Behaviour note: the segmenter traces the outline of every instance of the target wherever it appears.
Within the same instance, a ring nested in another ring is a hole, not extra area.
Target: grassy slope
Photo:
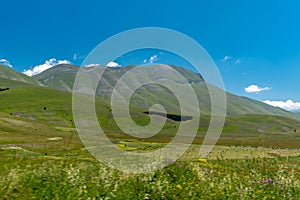
[[[3,88],[9,87],[10,88],[25,87],[32,86],[32,84],[27,83],[19,81],[16,81],[0,77],[0,87]]]
[[[1,65],[0,66],[0,77],[7,79],[23,82],[31,84],[36,85],[38,84],[36,80],[35,79],[24,74],[18,72],[8,67]]]
[[[297,117],[294,113],[292,113],[280,108],[271,106],[262,102],[251,99],[250,98],[237,96],[233,94],[227,93],[227,102],[228,107],[227,108],[229,113],[227,114],[232,115],[236,115],[237,113],[244,112],[241,114],[259,114],[272,115],[276,115],[285,116],[293,118],[298,119],[298,115]]]
[[[46,123],[64,125],[64,126],[71,125],[72,121],[71,106],[71,93],[67,93],[63,91],[56,90],[49,88],[34,86],[29,86],[25,87],[17,87],[0,93],[0,108],[1,112],[4,112],[12,115],[45,122]]]
[[[0,155],[3,154],[12,154],[30,156],[58,155],[63,155],[73,154],[80,150],[82,147],[81,143],[76,134],[75,129],[58,126],[50,126],[46,124],[34,120],[30,120],[22,118],[9,115],[4,113],[0,113],[0,150],[2,146],[7,151],[0,151]]]
[[[32,77],[41,83],[39,84],[46,86],[58,89],[65,90],[69,91],[72,90],[77,71],[78,71],[78,67],[76,66],[66,64],[62,64],[49,69],[37,75],[36,75]]]
[[[167,167],[150,174],[140,175],[129,175],[108,168],[99,163],[83,150],[82,146],[71,121],[71,93],[43,87],[39,87],[15,81],[0,78],[0,87],[11,87],[9,91],[0,92],[0,196],[5,199],[73,199],[104,198],[141,199],[145,198],[156,199],[164,198],[169,199],[197,199],[201,196],[205,199],[299,199],[300,195],[299,180],[299,157],[283,158],[279,158],[281,154],[272,150],[243,148],[218,149],[210,155],[212,160],[205,160],[179,161]],[[300,127],[299,122],[285,117],[258,115],[243,115],[239,116],[228,117],[221,137],[220,144],[233,145],[256,145],[280,147],[292,147],[299,147],[300,142],[299,131]],[[98,115],[101,123],[115,136],[120,136],[120,134],[113,134],[116,130],[107,102],[97,100]],[[252,153],[263,151],[277,159],[238,159],[226,160],[214,158],[241,158],[240,153],[249,157]],[[201,141],[209,120],[209,116],[202,116],[197,140]],[[141,124],[145,124],[149,121],[149,117],[133,109],[133,117]],[[169,127],[165,127],[164,132],[165,136],[173,133],[178,123],[169,121]],[[120,143],[133,144],[138,147],[150,143],[136,142],[130,142],[130,140],[120,140]],[[163,141],[164,135],[152,140]]]
[[[11,81],[6,83],[12,88],[7,91],[0,92],[0,112],[28,119],[53,126],[74,127],[72,112],[72,93],[45,87],[26,85],[20,82]],[[292,148],[299,147],[300,141],[299,133],[300,127],[300,122],[289,118],[269,115],[244,115],[238,116],[227,117],[223,132],[218,144],[232,145],[288,147]],[[116,125],[111,113],[111,109],[108,103],[97,98],[96,109],[100,124],[105,132],[109,133],[112,138],[128,138],[129,136],[124,134]],[[168,142],[170,138],[178,129],[179,123],[168,119],[163,129],[157,136],[148,139],[149,141],[164,142]],[[150,122],[148,116],[142,113],[143,110],[131,109],[132,118],[140,125],[146,125]],[[200,122],[199,133],[195,143],[201,143],[211,117],[202,115]],[[6,81],[0,78],[0,84]]]
[[[300,148],[300,122],[296,120],[290,118],[278,116],[266,115],[242,115],[240,116],[227,117],[221,138],[218,142],[224,145],[232,143],[235,143],[235,145],[248,146],[260,146],[286,148]]]
[[[132,106],[147,110],[152,104],[159,103],[165,106],[167,110],[172,113],[178,113],[179,109],[178,102],[176,98],[169,90],[163,87],[155,85],[140,87],[131,99]],[[299,120],[299,116],[279,108],[273,107],[264,103],[244,97],[237,96],[233,94],[227,93],[227,115],[231,116],[245,114],[254,114],[277,115],[292,117]],[[65,90],[69,90],[72,88],[78,67],[71,65],[58,65],[43,72],[33,77],[46,86]],[[193,83],[193,87],[198,97],[202,114],[210,114],[210,97],[206,87],[203,83],[200,76],[188,70],[178,67],[173,66],[173,68],[183,74],[190,83]],[[110,68],[106,70],[98,86],[97,93],[100,97],[109,101],[113,89],[116,83],[123,74],[134,66],[130,66],[125,68]],[[145,74],[144,80],[152,79],[150,71],[149,74]],[[161,73],[163,78],[165,73]],[[135,80],[135,76],[131,79]]]

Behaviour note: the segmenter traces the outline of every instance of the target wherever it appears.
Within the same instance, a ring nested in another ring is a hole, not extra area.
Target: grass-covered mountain
[[[6,83],[6,85],[12,89],[6,91],[0,92],[0,133],[1,143],[14,139],[15,142],[27,141],[36,138],[35,142],[56,136],[64,138],[65,133],[69,138],[71,133],[76,135],[72,112],[72,93],[67,91],[59,90],[45,87],[26,84],[12,80],[5,82],[7,79],[0,78],[0,84]],[[300,143],[300,121],[285,117],[270,115],[240,115],[238,116],[227,116],[222,134],[218,144],[223,145],[263,146],[274,147],[281,147],[298,148]],[[128,138],[129,136],[125,134],[119,129],[114,120],[109,103],[100,98],[96,98],[96,109],[99,122],[105,133],[114,140],[118,140],[118,138]],[[176,131],[180,122],[168,119],[162,131],[156,136],[145,140],[156,142],[168,142]],[[200,120],[200,124],[195,142],[200,144],[203,139],[210,121],[210,116],[204,114]],[[132,108],[131,113],[134,120],[141,125],[145,125],[149,123],[149,116],[138,109]]]
[[[72,91],[73,86],[77,71],[78,71],[78,67],[73,65],[66,64],[62,64],[51,68],[37,75],[33,76],[34,79],[38,81],[40,85],[54,88],[62,90]]]
[[[168,112],[177,113],[179,108],[177,99],[174,96],[168,89],[157,85],[148,85],[138,89],[131,99],[132,106],[147,110],[152,104],[159,103],[166,107]],[[228,93],[227,94],[227,115],[232,116],[246,114],[254,114],[277,115],[286,116],[295,118],[298,117],[294,114],[285,110],[268,105],[262,102]],[[80,70],[78,66],[62,64],[64,65],[58,65],[43,72],[33,77],[43,85],[46,86],[58,89],[70,91],[73,86],[77,71]],[[193,87],[198,98],[202,114],[210,114],[210,97],[206,86],[201,76],[189,70],[179,67],[171,66],[186,78]],[[110,99],[112,91],[120,77],[125,74],[128,70],[133,68],[135,66],[127,66],[129,67],[115,68],[109,68],[104,72],[103,77],[100,81],[96,92],[99,97],[109,101]],[[154,80],[150,71],[142,75],[138,74],[145,80]],[[164,78],[168,71],[160,71],[160,78]]]
[[[0,136],[7,137],[12,133],[16,137],[22,136],[18,134],[29,134],[28,138],[34,138],[36,134],[41,134],[38,139],[57,135],[62,136],[64,132],[76,134],[73,121],[72,108],[72,93],[65,90],[35,85],[3,78],[0,77],[0,87],[8,87],[11,89],[0,92]],[[265,112],[268,114],[242,115],[227,116],[222,135],[218,143],[224,145],[241,145],[262,146],[285,147],[299,147],[300,137],[299,138],[300,122],[286,117],[269,115],[268,112],[272,114],[276,111],[279,113],[283,110],[274,108],[267,110],[271,107],[265,104],[246,98],[236,96],[228,93],[229,105],[235,104],[234,109],[240,109],[246,113],[251,107],[256,108],[257,112]],[[109,102],[104,99],[101,96],[96,98],[96,109],[99,122],[104,131],[112,138],[129,138],[117,126],[112,115],[112,111]],[[150,138],[149,140],[160,142],[168,142],[170,138],[176,131],[180,122],[168,119],[164,127],[157,137]],[[210,115],[201,115],[200,124],[195,142],[201,143],[206,132],[210,119]],[[141,111],[141,107],[133,108],[131,110],[131,115],[136,122],[141,125],[146,125],[150,122],[149,116]],[[188,80],[193,80],[195,90],[201,94],[205,94],[202,78],[196,74],[191,74]],[[107,72],[112,72],[105,75],[107,82],[112,81],[124,72],[117,68],[112,68]],[[156,89],[150,87],[142,91],[150,93],[152,89]],[[57,66],[56,69],[64,70],[63,66]],[[31,125],[37,128],[28,127],[26,127]],[[167,104],[170,102],[166,101],[163,103]],[[163,94],[164,97],[169,94]],[[158,88],[161,93],[162,89]],[[105,86],[109,86],[108,82]],[[203,89],[204,93],[201,93]]]
[[[37,85],[37,81],[33,78],[26,75],[18,72],[8,67],[1,65],[0,66],[0,77],[7,79],[12,80],[18,81],[31,84]]]

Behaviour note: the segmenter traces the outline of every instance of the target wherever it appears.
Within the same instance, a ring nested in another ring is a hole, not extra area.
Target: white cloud
[[[102,65],[98,64],[88,64],[83,67],[100,67]]]
[[[220,61],[227,61],[231,59],[233,57],[231,56],[224,56],[224,58]]]
[[[77,60],[77,57],[78,59],[76,52],[73,56],[73,60]]]
[[[148,64],[153,64],[154,62],[158,60],[158,55],[152,55],[149,59],[145,59],[143,60],[143,64],[150,63]],[[160,55],[160,52],[159,53]]]
[[[150,57],[149,62],[150,63],[152,64],[153,63],[158,60],[158,56],[156,55],[154,55]]]
[[[81,55],[77,53],[76,52],[73,56],[73,60],[81,60],[86,56],[82,55]]]
[[[223,62],[227,62],[229,63],[240,64],[241,62],[241,58],[239,58],[237,59],[232,56],[224,56],[224,58],[220,60]]]
[[[71,62],[67,60],[57,60],[54,58],[50,58],[52,59],[46,60],[44,64],[38,65],[32,68],[33,69],[24,70],[24,72],[23,73],[29,76],[32,76],[40,73],[50,68],[59,64],[71,64]]]
[[[106,66],[111,67],[120,67],[122,66],[117,63],[112,61],[108,63],[107,62]]]
[[[300,110],[300,102],[294,102],[291,100],[287,100],[286,102],[282,101],[276,101],[264,100],[266,101],[262,101],[265,103],[275,107],[279,107],[286,110],[291,111],[293,111]]]
[[[262,91],[267,91],[271,89],[272,88],[266,87],[260,87],[257,85],[251,85],[249,86],[245,88],[244,88],[247,93],[258,93]]]
[[[4,59],[0,59],[0,64],[1,64],[8,67],[12,68],[13,67],[8,60]]]
[[[235,62],[235,64],[240,64],[241,63],[241,59],[237,59]]]

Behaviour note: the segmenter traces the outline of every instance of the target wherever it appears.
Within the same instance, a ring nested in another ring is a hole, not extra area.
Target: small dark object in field
[[[47,110],[47,107],[44,107],[44,110]]]
[[[3,91],[11,89],[7,87],[8,88],[0,88],[0,91]]]

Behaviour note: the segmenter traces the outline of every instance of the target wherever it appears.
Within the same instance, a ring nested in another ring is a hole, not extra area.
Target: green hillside
[[[281,148],[300,148],[300,122],[296,120],[289,118],[280,116],[264,115],[241,115],[239,116],[227,117],[222,133],[220,140],[218,142],[225,145],[227,144],[234,143],[239,146],[261,146]]]
[[[37,81],[33,78],[26,75],[18,72],[8,67],[1,65],[0,66],[0,77],[7,79],[18,81],[35,85],[37,85]]]
[[[278,107],[274,107],[259,101],[245,97],[235,95],[227,92],[227,114],[233,116],[231,115],[248,114],[254,114],[273,115],[277,115],[291,117],[297,119],[298,119],[296,115],[286,110],[282,109]]]
[[[78,67],[73,65],[66,64],[62,64],[51,68],[37,75],[33,76],[33,78],[37,80],[41,85],[50,87],[62,90],[71,91],[72,91],[73,86],[77,71],[78,71]]]
[[[10,88],[23,87],[34,86],[31,84],[19,81],[16,81],[0,77],[0,88],[5,88],[9,87]]]
[[[11,89],[4,91],[0,92],[0,112],[9,114],[10,115],[41,122],[50,125],[57,125],[61,126],[74,127],[72,109],[72,93],[66,91],[40,86],[35,86],[16,81],[9,80],[0,78],[0,88],[2,85]],[[98,110],[100,110],[102,114],[107,114],[109,109],[109,104],[101,99],[97,98],[96,102],[96,106]]]
[[[148,110],[151,105],[158,103],[164,105],[167,111],[171,113],[179,113],[179,106],[178,101],[171,91],[164,87],[155,84],[151,84],[139,88],[135,93],[131,99],[131,106],[138,108]],[[299,116],[285,110],[265,104],[265,103],[244,97],[238,96],[227,92],[227,115],[232,116],[236,115],[251,114],[280,115],[299,119]],[[57,65],[33,77],[46,86],[69,91],[72,89],[76,75],[79,67],[72,65]],[[172,66],[171,67],[183,75],[193,87],[198,98],[202,114],[210,115],[210,96],[201,76],[189,70],[180,67]],[[120,77],[135,66],[127,66],[129,67],[113,68],[109,68],[104,72],[103,77],[100,81],[96,92],[98,96],[110,102],[112,91]],[[156,81],[150,71],[140,75],[142,80],[149,80]],[[160,71],[160,78],[164,78],[168,71]],[[132,80],[137,82],[136,77],[132,76]],[[177,82],[176,80],[171,77],[171,81]],[[90,70],[92,68],[86,68],[86,70]]]
[[[0,124],[2,132],[26,134],[30,132],[34,134],[40,132],[30,131],[35,127],[40,127],[49,133],[54,133],[74,127],[72,112],[72,93],[61,90],[38,86],[26,85],[21,82],[13,81],[0,78],[0,85],[6,83],[10,90],[0,92],[0,112],[8,118],[20,120],[19,126],[11,126],[10,130],[5,123]],[[286,117],[267,115],[240,115],[238,116],[228,116],[226,120],[219,144],[224,145],[258,146],[279,147],[300,148],[300,122]],[[116,124],[112,115],[109,103],[98,98],[96,100],[96,109],[99,122],[104,131],[114,140],[125,139],[134,139],[122,132]],[[173,137],[177,130],[180,122],[169,119],[159,134],[145,140],[151,142],[167,142]],[[210,116],[202,115],[195,143],[201,144],[210,121]],[[131,113],[132,118],[140,125],[147,125],[150,121],[149,116],[140,109],[132,108]],[[34,127],[28,128],[28,123]],[[25,121],[26,127],[21,121]]]
[[[34,120],[43,121],[46,123],[62,125],[67,125],[71,124],[72,117],[71,106],[71,94],[66,92],[44,87],[32,86],[28,86],[26,87],[19,87],[13,88],[7,91],[0,92],[0,110],[11,115]]]

